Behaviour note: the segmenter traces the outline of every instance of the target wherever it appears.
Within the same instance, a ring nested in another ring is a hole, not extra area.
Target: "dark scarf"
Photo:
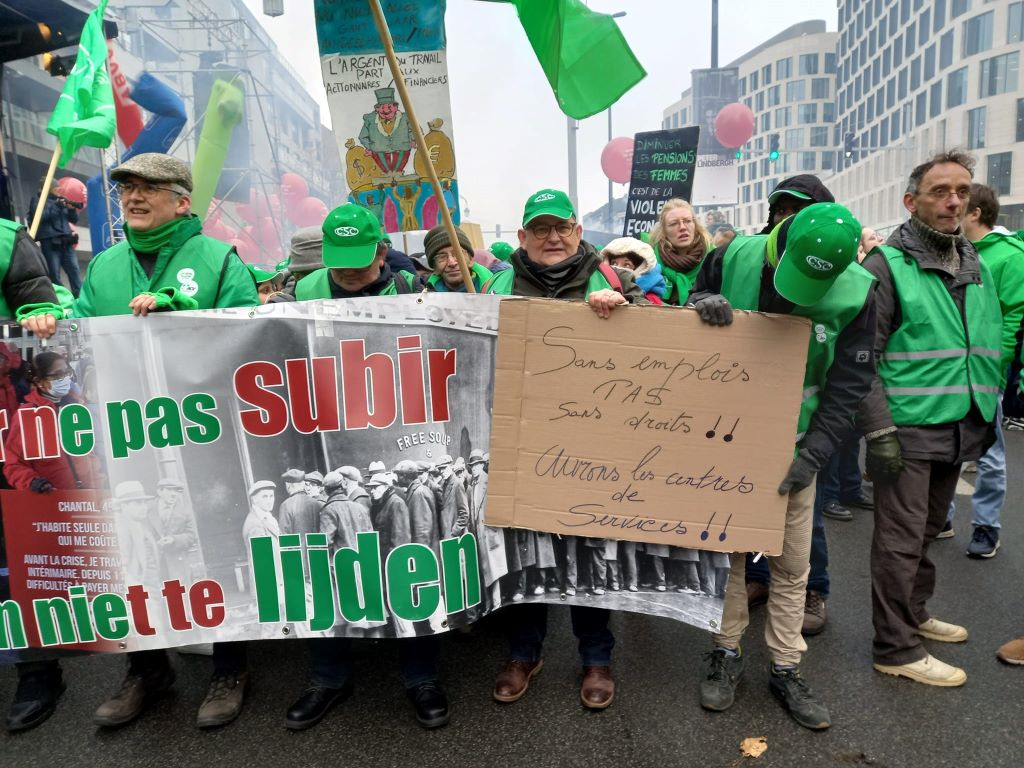
[[[665,240],[661,245],[658,252],[663,265],[678,272],[688,272],[698,265],[705,256],[706,249],[704,244],[696,238],[689,248],[683,253],[678,252]]]
[[[582,244],[576,255],[554,265],[548,266],[541,266],[531,261],[526,254],[525,250],[522,251],[522,262],[532,277],[543,286],[549,293],[554,291],[577,273],[582,267],[586,252]]]
[[[379,277],[373,282],[354,292],[347,291],[335,283],[329,272],[328,275],[332,298],[352,298],[377,296],[386,288],[393,277],[393,275],[389,267],[385,264],[382,269]]]
[[[951,234],[945,234],[934,229],[915,216],[911,216],[910,223],[912,228],[927,248],[938,255],[941,265],[954,276],[958,274],[961,264],[961,259],[956,245],[962,237],[961,231]]]

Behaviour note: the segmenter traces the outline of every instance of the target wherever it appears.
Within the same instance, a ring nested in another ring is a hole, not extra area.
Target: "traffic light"
[[[857,140],[855,136],[851,131],[844,134],[844,156],[849,159],[853,154],[857,145]]]
[[[741,149],[737,149],[735,153],[735,157],[737,161],[741,161],[743,157],[743,154]]]
[[[776,161],[780,155],[780,136],[777,132],[769,135],[769,154],[768,156],[770,161]]]
[[[53,77],[66,77],[74,66],[76,57],[74,56],[60,56],[50,52],[42,54],[42,68]]]

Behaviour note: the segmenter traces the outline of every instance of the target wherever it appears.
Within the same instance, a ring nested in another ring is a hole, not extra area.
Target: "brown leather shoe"
[[[804,615],[801,633],[805,636],[811,636],[816,635],[823,631],[827,622],[827,611],[826,602],[819,592],[809,589],[806,593]]]
[[[584,673],[580,695],[583,704],[586,708],[599,710],[608,707],[614,699],[615,683],[609,666],[592,666],[584,668]]]
[[[211,728],[221,726],[231,722],[237,718],[242,708],[248,679],[247,673],[243,672],[215,675],[211,680],[206,697],[198,710],[197,719],[197,728]]]
[[[530,680],[540,671],[543,665],[543,660],[539,659],[534,662],[529,662],[513,660],[508,661],[496,679],[493,695],[494,699],[500,702],[509,703],[519,700],[525,693],[528,688]]]
[[[746,585],[748,604],[748,609],[767,603],[769,595],[769,586],[759,581],[750,581]]]

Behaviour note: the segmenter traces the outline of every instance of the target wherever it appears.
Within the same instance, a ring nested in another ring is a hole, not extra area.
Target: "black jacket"
[[[978,459],[994,440],[993,426],[985,420],[974,406],[961,421],[940,425],[918,426],[901,426],[898,431],[903,456],[913,459],[956,463]],[[889,237],[887,244],[902,251],[907,259],[916,260],[921,268],[939,275],[963,318],[966,288],[968,284],[981,282],[979,258],[975,248],[965,236],[956,243],[962,266],[955,277],[943,267],[937,254],[928,248],[908,220]],[[902,323],[899,300],[888,263],[881,251],[874,251],[865,258],[863,266],[876,277],[877,330],[874,345],[876,358],[885,350],[890,336]],[[891,427],[893,422],[881,380],[876,374],[869,394],[860,405],[860,430],[867,433]]]
[[[78,222],[79,214],[74,208],[60,204],[57,197],[49,194],[44,205],[44,209],[36,235],[37,240],[51,239],[64,236],[71,237],[72,233],[70,225]],[[30,204],[29,218],[34,217],[40,196],[35,195]]]
[[[825,466],[834,451],[854,430],[858,407],[870,390],[875,373],[874,357],[871,353],[875,335],[876,312],[874,294],[872,289],[861,311],[836,339],[834,360],[827,374],[826,385],[818,406],[800,446],[819,469]],[[688,300],[689,304],[721,292],[723,259],[727,245],[717,249],[705,259]],[[796,306],[779,295],[774,286],[774,269],[765,262],[760,276],[759,311],[790,315]]]
[[[59,303],[42,254],[39,245],[30,238],[26,229],[20,228],[15,236],[15,241],[8,270],[0,286],[4,297],[12,313],[25,304],[42,303]]]

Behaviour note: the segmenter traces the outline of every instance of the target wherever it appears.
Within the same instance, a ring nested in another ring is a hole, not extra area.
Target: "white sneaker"
[[[938,620],[939,619],[931,618],[918,627],[918,634],[925,638],[941,642],[956,643],[963,642],[968,639],[968,631],[964,627]]]
[[[902,665],[891,665],[873,664],[874,669],[885,674],[904,677],[925,684],[943,687],[957,687],[963,685],[967,679],[966,673],[961,669],[943,662],[928,654],[926,657],[918,661]]]

